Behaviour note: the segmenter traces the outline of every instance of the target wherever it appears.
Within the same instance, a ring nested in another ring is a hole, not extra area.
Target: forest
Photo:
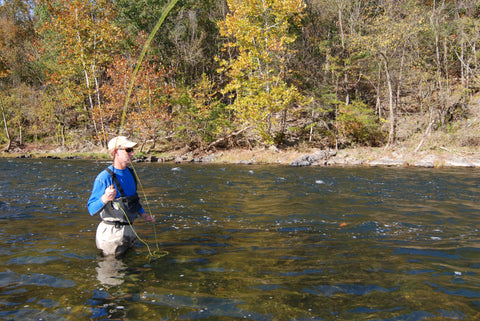
[[[0,2],[0,146],[5,151],[30,143],[46,143],[73,149],[86,145],[104,147],[109,139],[121,133],[138,140],[142,151],[164,151],[181,148],[197,151],[237,148],[306,146],[337,149],[355,146],[381,146],[386,148],[416,136],[419,150],[423,138],[436,132],[453,133],[463,128],[460,145],[476,147],[480,142],[475,127],[480,70],[480,1],[463,0],[137,0],[4,0]]]

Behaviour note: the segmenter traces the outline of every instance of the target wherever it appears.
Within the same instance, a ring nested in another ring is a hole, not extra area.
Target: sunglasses
[[[130,153],[134,151],[134,149],[132,148],[117,148],[120,150],[124,150],[128,153]]]

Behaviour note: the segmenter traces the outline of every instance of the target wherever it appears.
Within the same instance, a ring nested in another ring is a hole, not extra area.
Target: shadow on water
[[[90,217],[85,209],[95,175],[108,163],[87,161],[1,159],[0,164],[0,294],[0,320],[346,320],[474,320],[480,318],[480,261],[478,200],[480,171],[469,169],[294,168],[280,166],[248,166],[135,164],[144,187],[149,206],[157,218],[156,237],[152,226],[139,220],[135,225],[137,232],[155,249],[168,251],[170,255],[150,260],[146,246],[140,243],[122,260],[101,257],[95,247],[95,231],[99,217]]]

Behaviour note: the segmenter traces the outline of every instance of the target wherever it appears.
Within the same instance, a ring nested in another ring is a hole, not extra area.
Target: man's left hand
[[[147,222],[155,223],[155,216],[147,214],[148,213],[143,213],[142,216]]]

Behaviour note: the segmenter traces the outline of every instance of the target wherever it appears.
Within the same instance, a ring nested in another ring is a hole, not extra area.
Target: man
[[[139,201],[137,190],[137,183],[135,175],[132,169],[126,166],[132,161],[134,151],[133,148],[138,144],[123,136],[118,136],[109,141],[108,146],[109,153],[113,159],[113,164],[109,166],[98,175],[95,180],[91,195],[88,201],[88,210],[90,215],[94,215],[99,214],[102,220],[97,227],[96,238],[96,247],[101,250],[105,256],[114,255],[118,258],[122,256],[134,244],[136,237],[131,225],[138,216],[142,216],[146,221],[155,222],[155,218],[145,212]]]

